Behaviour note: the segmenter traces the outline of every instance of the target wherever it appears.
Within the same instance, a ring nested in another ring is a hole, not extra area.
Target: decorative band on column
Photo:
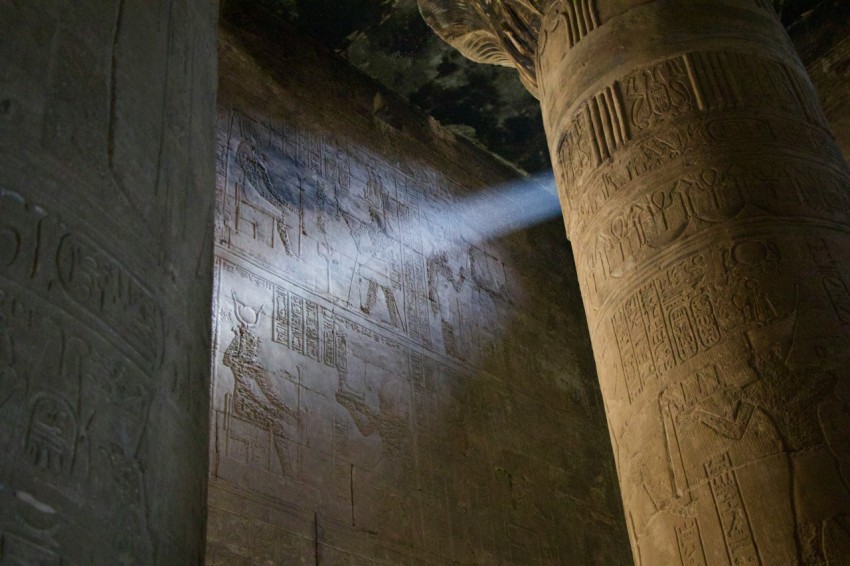
[[[732,221],[745,222],[753,218],[780,218],[793,215],[839,229],[850,230],[850,196],[845,189],[850,183],[846,173],[825,167],[820,163],[798,158],[782,157],[767,159],[762,157],[747,167],[725,164],[723,158],[680,171],[674,179],[658,183],[658,187],[635,198],[625,195],[627,201],[608,207],[607,213],[598,215],[581,237],[576,239],[586,251],[580,263],[584,282],[587,286],[589,304],[595,308],[602,308],[621,279],[639,270],[645,261],[656,261],[659,254],[678,241],[708,228]]]
[[[779,61],[733,52],[697,52],[665,60],[635,71],[595,94],[578,106],[557,145],[557,152],[562,168],[562,181],[571,203],[579,197],[588,175],[610,161],[615,151],[628,141],[639,140],[645,132],[689,114],[748,108],[755,117],[769,109],[776,116],[776,111],[788,118],[802,115],[804,122],[826,129],[825,118],[807,95],[811,88],[799,71]]]
[[[556,29],[558,24],[562,24],[567,35],[569,47],[573,47],[583,38],[600,25],[598,18],[594,0],[567,0],[564,4],[559,13],[554,27]]]
[[[793,119],[758,117],[746,111],[717,114],[701,114],[665,130],[653,132],[629,145],[619,152],[607,167],[601,168],[582,187],[582,191],[570,200],[571,233],[577,237],[583,233],[599,212],[611,200],[626,192],[649,175],[662,174],[666,166],[710,148],[725,144],[732,150],[746,152],[755,147],[776,149],[787,153],[791,147],[799,153],[818,156],[825,164],[840,164],[843,159],[827,131]]]
[[[567,55],[567,49],[571,49],[590,33],[599,28],[602,23],[599,18],[595,0],[563,0],[550,10],[546,23],[542,27],[535,58],[536,76],[541,76],[542,63],[541,58],[546,53],[557,51],[546,48],[549,41],[557,38],[564,42],[566,49],[555,54],[561,60]],[[545,96],[545,81],[538,81],[538,86],[541,96]]]
[[[570,166],[565,168],[566,179],[570,184],[582,178],[586,172],[598,167],[611,158],[613,152],[622,146],[630,137],[626,122],[624,118],[625,114],[618,84],[614,84],[585,102],[580,108],[568,132],[562,139],[558,150],[563,163]]]

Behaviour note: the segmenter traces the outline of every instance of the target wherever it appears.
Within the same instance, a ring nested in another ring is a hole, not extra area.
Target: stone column
[[[212,220],[214,188],[216,2],[205,0],[25,0],[0,3],[0,564],[199,564],[203,560],[207,462]]]
[[[647,565],[843,563],[850,552],[850,173],[825,123],[813,88],[769,2],[753,0],[576,0],[480,3],[473,13],[454,3],[420,0],[426,19],[449,41],[479,60],[497,51],[515,64],[541,100],[568,233],[574,248],[636,563]]]

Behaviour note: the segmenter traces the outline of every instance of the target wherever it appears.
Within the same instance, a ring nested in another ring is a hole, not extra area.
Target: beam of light
[[[462,197],[439,211],[439,224],[446,227],[455,237],[444,234],[422,234],[431,245],[429,251],[431,255],[438,255],[458,245],[457,236],[469,244],[477,244],[537,225],[562,215],[553,173],[549,172],[518,179],[505,184],[489,188],[481,188],[473,195]],[[426,232],[438,227],[425,225],[421,228]]]

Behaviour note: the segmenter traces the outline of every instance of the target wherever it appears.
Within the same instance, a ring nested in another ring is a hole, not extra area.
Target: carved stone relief
[[[488,242],[472,219],[453,223],[445,213],[466,195],[509,179],[489,158],[455,144],[437,151],[388,126],[357,119],[353,101],[316,90],[331,71],[341,80],[350,75],[292,41],[292,49],[306,57],[286,71],[302,78],[263,103],[245,98],[244,86],[266,76],[262,66],[278,63],[246,56],[262,43],[225,31],[217,140],[216,309],[208,560],[225,564],[259,560],[370,564],[531,563],[567,564],[588,559],[607,564],[624,563],[625,525],[613,518],[617,505],[612,458],[606,447],[599,400],[592,384],[588,344],[579,332],[570,348],[556,347],[551,336],[577,322],[547,305],[568,300],[578,307],[577,291],[568,294],[542,276],[544,272],[575,286],[575,275],[534,249],[522,235]],[[591,508],[594,514],[592,531],[572,538],[562,532]],[[398,126],[413,131],[427,119],[413,114]],[[564,429],[574,430],[569,443],[560,442]],[[460,166],[480,160],[474,172]],[[554,355],[538,364],[546,348]],[[596,462],[591,472],[581,462]]]
[[[0,112],[0,557],[0,564],[110,564],[197,563],[202,560],[208,416],[211,253],[212,208],[215,65],[215,2],[74,2],[4,3],[0,8],[3,36],[0,76],[4,112]]]
[[[782,28],[767,3],[746,1],[675,3],[643,0],[590,3],[589,19],[577,17],[588,4],[564,0],[549,4],[535,27],[526,28],[523,44],[537,45],[535,76],[589,321],[635,560],[640,564],[820,564],[846,561],[850,496],[845,457],[835,448],[845,446],[850,328],[847,321],[850,244],[847,218],[850,172],[828,129],[815,93]],[[439,34],[458,36],[497,26],[506,34],[500,10],[475,2],[452,9],[457,26],[450,35],[438,17],[431,22]],[[419,0],[426,15],[440,13],[440,0]],[[522,72],[524,61],[503,50],[502,54]]]

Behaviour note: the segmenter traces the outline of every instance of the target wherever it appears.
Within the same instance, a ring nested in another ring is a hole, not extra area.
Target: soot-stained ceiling
[[[416,0],[256,0],[273,13],[289,21],[298,29],[347,59],[351,64],[433,116],[443,124],[478,141],[492,151],[531,173],[549,169],[549,156],[538,102],[525,90],[513,69],[471,63],[439,39],[427,26],[420,16]],[[774,0],[786,26],[802,22],[815,6],[837,0]]]
[[[531,173],[549,168],[549,157],[538,103],[521,85],[513,69],[476,64],[466,59],[436,36],[420,16],[416,0],[258,0],[271,10],[293,23],[296,28],[343,56],[353,65],[436,118],[444,125],[476,140],[494,152]]]

